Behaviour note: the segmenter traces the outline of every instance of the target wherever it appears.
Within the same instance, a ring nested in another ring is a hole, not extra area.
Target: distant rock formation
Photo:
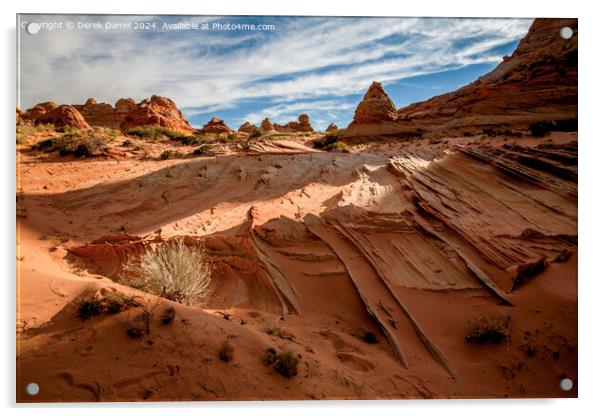
[[[58,127],[62,127],[69,126],[82,129],[87,129],[91,127],[75,107],[68,105],[58,105],[53,102],[46,102],[38,104],[24,112],[17,109],[17,124],[24,122],[29,122],[35,124],[53,124]]]
[[[338,130],[338,128],[336,124],[332,123],[330,123],[326,129],[325,131],[328,132],[334,131]]]
[[[124,117],[116,117],[115,110],[112,105],[105,103],[97,103],[94,98],[89,98],[84,105],[73,105],[82,115],[88,123],[93,126],[104,127],[118,129],[121,123],[124,119]]]
[[[226,125],[224,121],[214,116],[200,131],[201,133],[218,134],[230,134],[234,132],[230,127]]]
[[[40,118],[44,117],[47,113],[57,108],[59,106],[54,102],[45,102],[36,104],[34,107],[28,109],[20,115],[23,121],[37,122]]]
[[[107,103],[99,103],[93,98],[88,98],[84,104],[68,105],[80,114],[89,126],[126,130],[143,125],[156,125],[187,133],[193,131],[192,127],[182,114],[173,101],[167,98],[153,95],[150,99],[146,99],[138,104],[131,98],[121,98],[116,102],[114,107]],[[21,121],[39,122],[40,119],[48,116],[49,112],[59,107],[56,103],[51,102],[40,103],[21,114]]]
[[[150,125],[154,125],[168,128],[172,130],[185,133],[189,133],[193,131],[192,127],[171,99],[154,95],[150,99],[146,99],[128,111],[125,115],[124,120],[120,125],[120,130],[125,131],[139,126]]]
[[[309,116],[306,114],[301,114],[298,118],[298,122],[292,121],[288,122],[287,124],[283,125],[274,124],[274,129],[279,132],[291,133],[294,132],[313,132],[314,130],[310,122]]]
[[[248,122],[244,122],[238,129],[238,132],[250,134],[254,132],[257,128],[256,126]]]
[[[61,105],[37,118],[36,123],[47,124],[52,124],[58,127],[63,127],[68,126],[81,129],[89,129],[90,125],[86,122],[84,118],[73,106],[67,105]]]
[[[434,97],[426,101],[413,104],[392,113],[393,105],[385,98],[386,94],[373,84],[357,109],[354,119],[345,132],[345,137],[393,134],[398,135],[422,133],[427,132],[433,136],[472,134],[492,129],[527,130],[533,123],[577,120],[577,19],[536,19],[527,34],[521,41],[512,55],[504,59],[494,70],[471,83],[453,92]],[[569,40],[559,35],[562,27],[570,27],[574,34]]]
[[[267,132],[274,131],[274,126],[267,116],[262,122],[260,128],[263,132]]]

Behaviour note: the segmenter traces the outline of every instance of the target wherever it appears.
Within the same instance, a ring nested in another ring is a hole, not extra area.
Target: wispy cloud
[[[82,102],[89,96],[101,101],[114,102],[120,97],[129,96],[138,100],[153,94],[170,96],[189,116],[239,108],[241,102],[256,102],[255,108],[241,107],[234,118],[257,122],[267,115],[272,118],[291,117],[296,113],[314,111],[316,119],[323,118],[328,111],[350,110],[349,95],[362,93],[373,79],[388,82],[460,68],[475,64],[494,63],[502,60],[495,48],[518,40],[527,32],[531,19],[335,18],[253,17],[172,17],[161,20],[195,22],[265,23],[276,25],[275,31],[191,31],[161,32],[125,30],[121,31],[42,31],[34,36],[21,32],[20,57],[21,78],[20,103],[25,108],[44,100],[74,103]],[[134,17],[83,17],[65,16],[63,20],[139,20]],[[57,20],[62,17],[26,16],[29,21]],[[145,15],[147,21],[157,20]]]

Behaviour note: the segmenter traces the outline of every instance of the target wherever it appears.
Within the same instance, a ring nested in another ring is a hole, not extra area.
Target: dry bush
[[[176,314],[175,308],[171,307],[167,307],[163,312],[160,319],[161,319],[161,323],[164,325],[170,325],[174,321]]]
[[[125,297],[117,293],[109,293],[100,299],[93,296],[79,300],[76,305],[77,311],[77,317],[81,320],[85,320],[103,313],[110,314],[116,314],[130,307],[135,307],[140,305],[133,298]]]
[[[228,362],[232,360],[234,351],[234,347],[226,340],[221,344],[218,355],[221,361]]]
[[[510,323],[511,317],[507,315],[490,314],[469,320],[465,335],[465,340],[470,343],[475,344],[501,344],[509,339],[511,330]]]
[[[274,348],[268,348],[263,358],[264,364],[268,365],[273,367],[275,371],[282,375],[283,377],[290,378],[298,374],[298,367],[300,360],[300,356],[295,354],[289,350],[284,349],[278,353]]]
[[[126,273],[132,273],[133,277],[124,277],[124,283],[170,300],[182,303],[191,304],[202,302],[208,293],[211,281],[210,274],[210,266],[203,245],[186,246],[181,238],[176,240],[166,243],[154,249],[148,249],[140,258],[138,262],[130,262],[124,267]]]

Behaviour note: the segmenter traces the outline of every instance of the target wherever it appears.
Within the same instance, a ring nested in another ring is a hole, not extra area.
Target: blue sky
[[[193,125],[201,126],[214,116],[222,118],[235,129],[246,120],[257,124],[266,116],[279,123],[295,120],[300,113],[308,113],[315,128],[323,129],[332,121],[342,128],[351,121],[355,107],[372,81],[381,81],[398,108],[453,90],[488,72],[512,52],[531,24],[532,19],[353,18],[292,17],[114,16],[57,16],[23,15],[20,19],[28,23],[62,22],[64,29],[48,30],[44,28],[34,36],[20,30],[19,106],[27,108],[42,100],[78,104],[93,96],[98,102],[114,103],[120,97],[131,97],[137,101],[154,94],[172,97]],[[115,23],[137,22],[146,24],[149,30],[113,29],[109,30],[77,29],[77,24],[86,22]],[[254,31],[248,28],[224,29],[226,24],[273,25],[272,30]],[[195,30],[168,30],[164,24],[193,23],[205,26]],[[75,29],[65,29],[68,23],[74,23]]]

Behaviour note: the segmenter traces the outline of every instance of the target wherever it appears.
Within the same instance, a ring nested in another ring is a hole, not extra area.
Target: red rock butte
[[[576,19],[536,19],[527,34],[521,41],[512,55],[505,58],[494,70],[462,88],[397,110],[379,83],[373,83],[356,110],[354,118],[344,133],[345,137],[414,134],[419,131],[439,136],[477,133],[489,128],[526,129],[536,122],[563,122],[577,119],[577,57],[578,31]],[[562,27],[570,27],[574,34],[569,40],[559,35]]]

